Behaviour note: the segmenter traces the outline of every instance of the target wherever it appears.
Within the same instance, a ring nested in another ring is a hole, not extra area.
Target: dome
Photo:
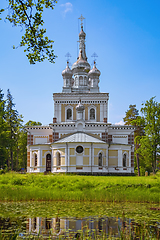
[[[71,69],[69,67],[69,63],[67,60],[67,66],[66,67],[62,72],[62,76],[65,77],[65,76],[72,77],[73,74]]]
[[[83,112],[85,108],[83,104],[82,105],[81,100],[80,98],[78,105],[76,106],[76,110],[79,112]]]
[[[86,34],[83,30],[83,26],[81,26],[81,32],[79,33],[79,37],[85,38],[86,36]]]
[[[88,76],[98,76],[99,77],[101,73],[100,72],[96,67],[96,64],[94,60],[94,65],[92,69],[89,71]]]
[[[72,65],[72,70],[77,68],[82,69],[82,68],[86,70],[84,71],[90,70],[90,65],[87,61],[83,59],[82,54],[82,50],[81,50],[77,61]]]

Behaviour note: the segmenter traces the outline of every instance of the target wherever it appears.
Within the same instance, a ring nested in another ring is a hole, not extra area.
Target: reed
[[[119,202],[141,202],[160,203],[160,175],[158,174],[154,176],[142,177],[138,177],[134,176],[130,177],[110,176],[79,176],[75,175],[53,174],[46,175],[40,174],[19,174],[14,172],[0,175],[0,201],[29,201],[33,200],[40,201],[86,201]]]

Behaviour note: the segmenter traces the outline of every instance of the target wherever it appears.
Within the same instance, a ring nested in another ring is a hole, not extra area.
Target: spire
[[[74,81],[72,87],[72,91],[89,92],[88,77],[88,73],[90,70],[90,65],[87,60],[85,46],[85,39],[86,35],[84,31],[83,30],[83,20],[84,18],[81,14],[81,17],[79,18],[81,21],[81,30],[79,34],[79,55],[77,60],[72,66],[72,70],[74,77]]]
[[[82,58],[87,61],[86,52],[85,47],[86,49],[85,45],[85,41],[86,35],[84,31],[83,30],[83,20],[85,19],[82,15],[82,13],[80,17],[81,18],[79,18],[81,22],[81,32],[79,34],[79,54],[82,49]]]

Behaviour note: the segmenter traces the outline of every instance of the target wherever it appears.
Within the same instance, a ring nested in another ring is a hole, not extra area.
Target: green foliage
[[[125,123],[125,125],[133,125],[133,122],[132,121],[136,119],[137,119],[137,118],[139,114],[138,112],[140,112],[136,109],[136,105],[129,105],[129,110],[127,110],[126,115],[123,119],[123,120]]]
[[[27,133],[23,122],[23,118],[18,112],[15,108],[15,104],[13,102],[13,98],[9,90],[9,88],[7,92],[7,98],[8,99],[4,100],[4,95],[1,89],[0,90],[0,174],[1,174],[7,170],[11,169],[17,171],[21,170],[21,168],[22,168],[26,169],[27,161],[27,148],[26,150],[27,142]],[[30,121],[26,124],[31,125],[42,125],[40,122]]]
[[[10,203],[4,202],[0,203],[0,216],[1,225],[0,238],[1,240],[8,239],[12,236],[19,235],[16,239],[75,239],[75,228],[71,226],[76,225],[77,220],[78,222],[79,230],[77,231],[80,235],[80,239],[129,239],[159,239],[159,222],[160,216],[159,211],[155,210],[159,207],[155,204],[121,203],[119,204],[114,202],[110,203],[96,202],[74,202],[75,201],[67,202],[60,201],[50,202],[14,202]],[[28,222],[34,222],[35,218],[36,217],[40,218],[41,222],[37,221],[38,228],[39,232],[34,230],[28,231]],[[68,224],[60,224],[61,228],[60,234],[55,234],[53,230],[55,229],[55,219],[64,221],[67,220]],[[52,229],[47,229],[44,222],[51,222]],[[66,228],[66,225],[72,228]]]
[[[25,174],[7,173],[0,176],[0,201],[28,201],[32,200],[37,201],[72,201],[111,202],[149,202],[160,203],[160,175],[153,176],[143,177],[103,177],[89,176],[57,175],[29,174]]]
[[[152,97],[149,101],[146,101],[146,102],[141,109],[145,122],[145,126],[144,128],[145,132],[145,136],[141,139],[141,145],[143,149],[142,152],[143,156],[147,156],[146,155],[150,158],[150,160],[154,174],[156,170],[156,162],[158,154],[160,151],[159,147],[160,143],[160,103],[159,103],[154,100],[155,98],[156,97]]]
[[[30,120],[24,125],[27,126],[35,126],[40,125],[41,127],[42,123],[40,122],[38,122]]]
[[[49,62],[54,63],[54,61],[56,57],[54,53],[53,46],[53,40],[50,40],[46,35],[45,37],[46,31],[47,30],[43,28],[44,22],[42,15],[45,7],[46,8],[54,9],[54,7],[57,2],[56,0],[7,0],[9,6],[5,9],[0,9],[0,14],[5,11],[4,10],[8,11],[6,18],[14,26],[19,26],[23,29],[25,29],[25,31],[24,35],[23,35],[20,43],[20,47],[26,47],[24,51],[24,52],[28,53],[26,55],[30,63],[31,64],[35,64],[37,62],[41,62],[48,58]]]
[[[142,103],[142,107],[140,111],[142,115],[143,116],[138,116],[138,110],[135,109],[136,105],[131,105],[130,104],[129,109],[126,113],[126,117],[122,120],[124,120],[126,125],[130,124],[134,126],[135,126],[134,140],[135,144],[135,157],[136,161],[135,165],[139,174],[137,175],[140,175],[140,167],[143,174],[146,170],[147,171],[155,173],[157,167],[156,162],[158,159],[159,154],[160,150],[159,145],[160,147],[160,103],[159,103],[155,101],[155,97],[153,97],[148,101],[146,101],[143,105]]]

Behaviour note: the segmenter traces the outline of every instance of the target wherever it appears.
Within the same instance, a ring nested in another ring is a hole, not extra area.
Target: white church
[[[47,126],[33,126],[25,127],[28,133],[27,150],[27,172],[33,173],[34,172],[71,173],[98,175],[134,175],[134,127],[128,126],[114,125],[108,122],[108,107],[109,93],[100,92],[99,85],[101,72],[97,69],[95,62],[92,69],[87,60],[85,45],[86,34],[83,29],[83,24],[81,20],[81,30],[79,34],[79,55],[76,62],[73,64],[71,70],[68,61],[66,68],[62,71],[63,83],[63,88],[61,93],[53,93],[54,109],[54,113],[53,122]]]

